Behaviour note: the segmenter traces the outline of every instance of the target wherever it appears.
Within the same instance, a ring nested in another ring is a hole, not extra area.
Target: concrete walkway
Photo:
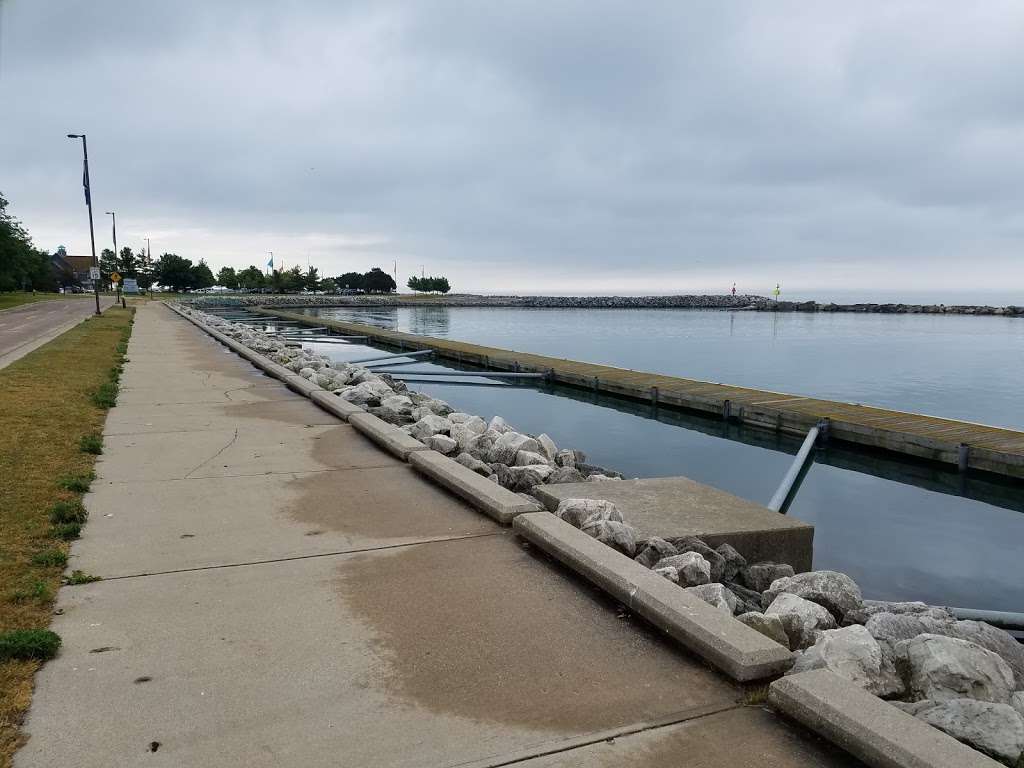
[[[17,307],[0,312],[0,370],[8,365],[70,329],[94,313],[95,309],[95,298],[90,296],[39,302]],[[101,310],[113,305],[113,297],[101,297]]]
[[[104,581],[61,589],[54,628],[64,639],[63,651],[38,674],[35,700],[26,724],[29,741],[15,759],[17,768],[52,766],[410,766],[701,766],[705,768],[851,766],[856,764],[759,707],[743,707],[737,688],[535,553],[508,532],[418,476],[353,430],[263,375],[161,305],[139,309],[117,407],[110,411],[84,538],[74,545],[71,567],[104,577]]]

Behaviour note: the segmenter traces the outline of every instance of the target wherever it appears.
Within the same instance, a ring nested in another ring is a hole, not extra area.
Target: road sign
[[[89,270],[90,276],[90,280],[96,281],[101,279],[101,275],[99,267],[92,266]]]
[[[132,278],[125,278],[123,284],[123,289],[126,294],[135,294],[139,293],[138,287],[137,280]]]
[[[121,277],[119,273],[115,272],[111,273],[110,278],[112,282],[119,282],[121,281]]]

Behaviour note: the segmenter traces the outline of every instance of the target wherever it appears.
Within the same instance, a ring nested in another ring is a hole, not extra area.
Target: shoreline
[[[866,314],[940,314],[1024,317],[1024,305],[991,306],[900,303],[821,303],[813,301],[776,301],[764,296],[750,295],[594,296],[488,296],[476,294],[455,294],[444,296],[418,296],[407,294],[338,296],[278,295],[251,294],[226,296],[198,295],[189,299],[211,305],[234,304],[245,306],[306,307],[345,307],[378,306],[415,307],[420,306],[579,309],[705,309],[764,312],[842,312]]]

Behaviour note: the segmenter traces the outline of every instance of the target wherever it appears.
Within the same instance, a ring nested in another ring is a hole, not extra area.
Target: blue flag
[[[269,268],[273,269],[273,258],[272,255],[269,261],[268,261],[266,266]]]
[[[91,204],[90,195],[90,187],[88,174],[88,170],[87,166],[83,163],[83,185],[85,201],[87,206]]]

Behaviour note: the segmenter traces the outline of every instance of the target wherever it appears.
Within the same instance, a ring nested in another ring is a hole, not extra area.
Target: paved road
[[[91,516],[68,564],[104,580],[60,589],[53,629],[64,639],[59,656],[42,668],[15,768],[136,766],[466,768],[604,766],[733,768],[849,768],[856,763],[761,707],[744,706],[735,686],[545,558],[327,413],[249,365],[158,303],[139,308],[116,407],[109,412],[96,480],[86,502]]]
[[[4,367],[68,330],[92,314],[95,309],[94,296],[80,297],[34,303],[0,312],[0,369]],[[108,307],[113,303],[112,297],[101,297],[101,309]]]

